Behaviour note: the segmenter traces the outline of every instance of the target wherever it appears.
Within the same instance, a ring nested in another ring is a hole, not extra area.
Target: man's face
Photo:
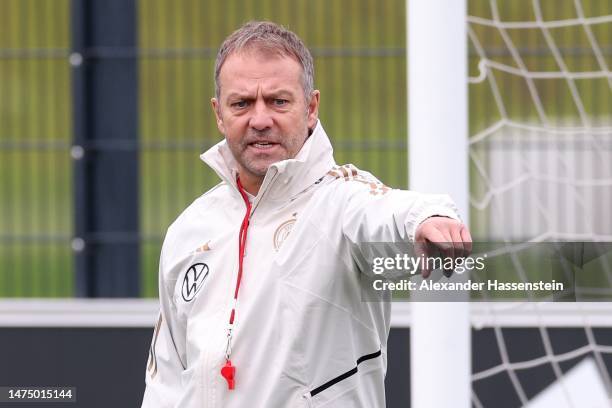
[[[274,55],[256,50],[232,54],[226,59],[219,74],[220,94],[219,100],[213,97],[212,102],[219,130],[225,137],[229,147],[240,167],[241,176],[256,179],[263,179],[269,166],[276,162],[295,157],[308,137],[308,129],[315,126],[318,114],[319,92],[315,90],[307,104],[302,85],[302,66],[291,57]]]

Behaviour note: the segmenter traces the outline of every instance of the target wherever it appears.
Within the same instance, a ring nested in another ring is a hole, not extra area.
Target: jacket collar
[[[279,201],[287,201],[313,184],[327,173],[335,164],[332,146],[320,122],[317,120],[317,125],[298,153],[295,158],[281,161],[271,165],[267,172],[256,198],[256,202],[265,194],[270,200]],[[215,171],[220,178],[237,191],[236,179],[237,173],[237,164],[229,148],[225,138],[200,156],[200,158]]]

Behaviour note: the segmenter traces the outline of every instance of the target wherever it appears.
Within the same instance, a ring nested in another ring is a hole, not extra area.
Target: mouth
[[[267,141],[257,141],[248,144],[248,147],[259,150],[269,150],[279,146],[279,143],[275,143]]]

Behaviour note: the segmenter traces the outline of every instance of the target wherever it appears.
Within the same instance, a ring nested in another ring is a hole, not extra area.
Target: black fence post
[[[72,52],[69,60],[72,67],[73,91],[74,140],[71,152],[74,163],[74,188],[75,236],[72,244],[75,255],[76,295],[82,297],[129,297],[140,296],[139,285],[138,152],[138,128],[137,39],[136,0],[72,0]]]

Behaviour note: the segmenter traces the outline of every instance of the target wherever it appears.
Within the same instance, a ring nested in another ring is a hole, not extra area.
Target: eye
[[[240,109],[245,108],[248,106],[248,102],[245,100],[241,100],[236,102],[235,102],[230,105],[231,107]]]
[[[285,106],[289,101],[285,99],[281,99],[277,98],[273,100],[274,105],[277,106]]]

